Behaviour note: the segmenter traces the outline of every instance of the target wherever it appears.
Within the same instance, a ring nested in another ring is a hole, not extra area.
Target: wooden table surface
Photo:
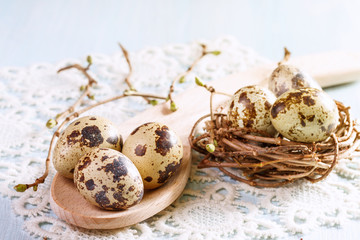
[[[73,1],[69,0],[46,1],[42,0],[25,1],[15,0],[10,1],[0,0],[0,67],[13,66],[27,66],[40,62],[54,63],[66,58],[81,58],[90,53],[98,53],[111,54],[119,50],[116,43],[121,42],[130,51],[136,51],[148,46],[161,46],[168,43],[183,43],[199,39],[212,39],[225,34],[233,35],[243,43],[269,59],[276,60],[281,58],[283,46],[287,46],[295,55],[299,55],[339,49],[360,51],[360,2],[355,0],[344,1],[324,0],[313,1],[309,0],[288,1],[284,0],[240,0],[198,0],[194,1],[188,0],[177,1],[155,0],[121,1],[111,0],[106,1],[84,0]],[[0,197],[0,239],[27,239],[31,238],[22,228],[23,219],[15,216],[11,209],[10,199]],[[340,229],[319,229],[303,239],[360,239],[359,222],[352,222]],[[353,103],[358,102],[360,98],[356,92],[360,91],[360,83],[356,83],[327,90],[332,96],[354,106],[355,116],[360,117],[360,107]]]

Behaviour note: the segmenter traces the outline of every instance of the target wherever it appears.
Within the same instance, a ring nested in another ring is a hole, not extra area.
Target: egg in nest
[[[115,150],[106,148],[98,148],[92,150],[81,157],[75,167],[74,176],[74,182],[81,195],[90,203],[103,209],[110,210],[119,210],[126,209],[140,202],[144,193],[143,183],[139,172],[133,163],[123,154]]]
[[[228,115],[228,119],[232,124],[233,127],[250,128],[266,132],[272,136],[277,132],[271,124],[270,115],[270,109],[272,105],[276,98],[273,93],[266,89],[258,86],[252,85],[254,86],[247,86],[239,89],[233,96],[229,106]]]
[[[144,189],[154,189],[166,183],[175,173],[180,166],[183,156],[183,146],[181,141],[174,131],[170,129],[165,125],[160,123],[152,122],[141,125],[135,129],[125,141],[122,152],[133,162],[141,174],[144,184]]]
[[[271,109],[271,121],[276,130],[285,137],[291,140],[299,142],[316,142],[324,140],[330,136],[335,131],[339,121],[339,114],[337,106],[334,100],[327,94],[324,91],[312,88],[302,88],[287,91],[276,100]]]
[[[320,85],[309,75],[295,67],[291,65],[282,64],[276,68],[272,73],[269,80],[269,89],[274,93],[277,98],[282,94],[292,89],[299,89],[305,87],[310,87],[315,88],[321,90]]]
[[[74,168],[80,157],[84,154],[95,148],[101,147],[114,149],[120,151],[122,146],[122,138],[117,127],[109,120],[105,118],[97,116],[86,116],[75,120],[61,133],[53,151],[53,164],[58,173],[65,177],[72,179],[73,177]]]

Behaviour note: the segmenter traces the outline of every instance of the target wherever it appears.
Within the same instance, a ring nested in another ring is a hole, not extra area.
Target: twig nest
[[[128,157],[129,157],[138,169],[143,179],[145,189],[153,189],[159,187],[168,181],[175,173],[180,166],[183,155],[183,146],[180,139],[173,130],[161,123],[151,122],[142,125],[135,129],[126,140],[122,152]]]
[[[101,147],[114,149],[120,151],[122,146],[122,138],[117,127],[109,120],[105,118],[97,116],[85,116],[74,121],[61,133],[57,142],[56,143],[53,154],[53,164],[58,173],[67,178],[73,179],[74,168],[80,157],[93,149]]]
[[[278,98],[275,102],[271,101],[274,97],[265,90],[255,86],[249,86],[238,90],[233,96],[227,115],[220,111],[214,113],[211,108],[210,113],[200,118],[193,127],[189,137],[189,141],[193,150],[205,155],[198,165],[198,168],[204,168],[215,167],[233,179],[246,183],[252,186],[269,187],[275,187],[284,185],[299,179],[305,179],[314,183],[326,178],[340,159],[351,158],[360,145],[360,135],[355,121],[350,118],[349,108],[341,103],[330,98],[313,79],[295,67],[282,64],[289,59],[290,52],[285,48],[285,55],[278,68],[272,73],[269,86]],[[204,133],[195,134],[198,125],[210,118],[205,124]],[[211,94],[211,99],[216,91],[212,87],[204,86]],[[271,127],[281,134],[271,135]]]
[[[139,172],[133,163],[123,154],[115,150],[106,148],[98,148],[91,151],[82,156],[76,165],[74,175],[74,182],[81,195],[90,203],[103,209],[110,210],[119,210],[126,209],[140,202],[144,193],[143,183]]]
[[[347,158],[351,158],[360,145],[360,137],[358,127],[351,118],[349,112],[349,107],[345,107],[342,103],[336,102],[339,114],[340,122],[338,126],[331,136],[325,140],[311,143],[292,141],[281,136],[275,137],[269,137],[256,130],[247,128],[235,128],[230,126],[225,114],[221,113],[215,113],[211,119],[207,121],[206,128],[206,132],[198,136],[194,136],[194,130],[201,121],[211,116],[211,114],[205,115],[196,122],[190,134],[189,139],[192,149],[200,153],[204,154],[204,158],[199,162],[198,167],[203,168],[215,167],[227,175],[234,179],[253,186],[268,187],[276,187],[291,183],[298,179],[305,179],[312,182],[317,182],[327,177],[334,168],[339,160]],[[209,152],[207,146],[216,141],[216,147]]]
[[[339,122],[339,115],[337,106],[333,99],[328,95],[324,91],[312,88],[302,88],[300,89],[293,89],[286,92],[277,99],[271,108],[271,121],[276,130],[285,137],[293,141],[302,142],[315,142],[322,141],[329,137],[335,130]]]
[[[277,132],[272,125],[270,117],[270,109],[272,105],[276,98],[273,93],[266,89],[258,86],[252,85],[254,86],[247,86],[239,89],[233,96],[229,106],[228,115],[228,119],[232,124],[233,127],[248,128],[252,128],[257,130],[264,131],[272,136]]]
[[[272,73],[269,80],[269,89],[278,97],[284,93],[292,89],[298,89],[306,87],[310,87],[318,89],[322,89],[318,83],[309,75],[295,67],[290,65],[282,64],[276,68]]]

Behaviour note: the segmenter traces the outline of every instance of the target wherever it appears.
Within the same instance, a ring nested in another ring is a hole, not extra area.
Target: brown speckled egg
[[[294,89],[287,92],[282,95],[276,100],[271,109],[271,120],[275,128],[285,137],[291,140],[301,142],[315,142],[324,140],[331,135],[331,133],[335,131],[339,121],[339,115],[337,106],[333,99],[328,95],[324,91],[312,88],[303,88],[301,89]]]
[[[89,202],[103,209],[110,210],[119,210],[126,209],[140,202],[144,193],[143,183],[139,172],[133,163],[123,154],[116,150],[105,148],[97,148],[83,155],[75,166],[74,177],[74,182],[81,195]]]
[[[58,173],[65,177],[72,179],[75,165],[81,156],[93,149],[98,147],[111,148],[120,151],[122,146],[122,138],[117,127],[110,121],[104,118],[97,116],[86,116],[75,120],[61,133],[53,151],[53,164]]]
[[[264,131],[271,135],[275,135],[276,131],[271,123],[270,116],[270,110],[271,106],[276,99],[273,93],[266,89],[258,86],[247,86],[239,89],[233,96],[229,107],[228,114],[228,118],[232,123],[233,127],[250,128],[259,130]]]
[[[299,89],[305,87],[310,87],[315,88],[320,90],[322,89],[320,86],[312,77],[295,67],[290,65],[282,64],[275,69],[272,73],[269,80],[269,88],[278,98],[282,94],[289,90],[294,89]]]
[[[135,129],[126,140],[122,151],[135,165],[138,169],[143,179],[145,189],[153,189],[159,187],[169,180],[180,166],[183,155],[183,149],[182,142],[176,134],[165,125],[159,123],[151,122],[142,125]]]

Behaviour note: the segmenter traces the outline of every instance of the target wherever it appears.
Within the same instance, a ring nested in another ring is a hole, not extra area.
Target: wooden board
[[[86,202],[77,191],[72,181],[56,175],[52,184],[50,201],[52,210],[61,219],[71,224],[90,229],[113,229],[128,226],[142,221],[154,215],[164,209],[180,196],[188,180],[191,166],[191,150],[187,139],[191,129],[197,119],[209,112],[209,93],[201,87],[195,86],[180,94],[174,98],[180,110],[173,113],[169,111],[168,104],[162,104],[154,107],[138,115],[121,126],[121,132],[125,138],[138,126],[146,122],[153,121],[164,123],[177,132],[184,144],[184,156],[182,166],[173,178],[163,186],[157,189],[146,192],[141,203],[124,211],[108,211],[102,210]],[[360,79],[360,54],[336,52],[294,58],[289,62],[305,70],[317,80],[322,87],[330,86]],[[257,84],[266,86],[266,79],[277,65],[275,63],[254,68],[222,79],[216,80],[208,84],[213,86],[219,91],[233,93],[242,86]],[[223,98],[214,98],[215,104],[220,104]]]

